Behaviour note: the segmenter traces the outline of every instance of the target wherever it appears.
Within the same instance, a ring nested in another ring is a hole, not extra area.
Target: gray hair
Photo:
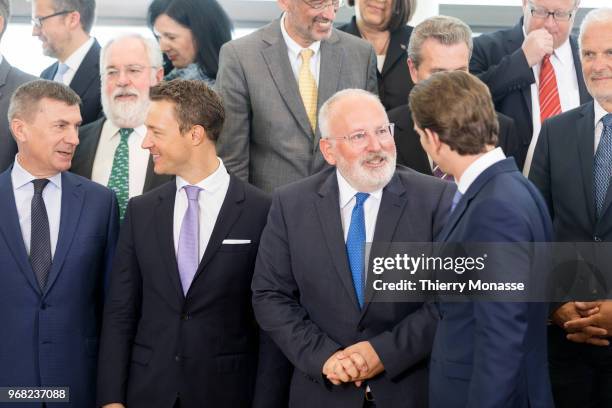
[[[85,33],[90,33],[92,27],[95,19],[95,12],[96,4],[95,0],[52,0],[53,6],[55,12],[57,12],[69,10],[78,12],[80,16],[81,26]]]
[[[112,39],[103,47],[100,53],[100,74],[103,78],[105,72],[106,64],[106,59],[108,50],[112,44],[121,41],[121,40],[133,38],[141,41],[146,50],[149,59],[149,63],[152,68],[152,76],[154,73],[154,69],[159,68],[163,66],[163,57],[158,42],[153,39],[145,37],[139,34],[133,33],[123,34]]]
[[[369,99],[376,102],[384,112],[385,109],[377,95],[362,89],[353,88],[349,88],[337,92],[328,99],[322,106],[319,111],[318,122],[322,138],[327,138],[331,136],[330,131],[329,124],[334,105],[343,100],[350,97],[359,97]]]
[[[80,97],[69,87],[58,82],[39,79],[23,84],[16,89],[11,98],[8,110],[8,119],[10,123],[15,118],[27,120],[31,120],[35,117],[34,113],[38,109],[38,105],[41,100],[46,98],[58,101],[63,102],[70,106],[79,105],[81,101]]]
[[[607,22],[612,25],[612,8],[608,7],[604,7],[602,8],[594,9],[589,12],[584,18],[582,22],[580,27],[579,40],[579,46],[582,50],[582,42],[583,36],[589,26],[594,23],[603,22]]]
[[[0,33],[0,38],[1,38],[7,28],[8,22],[10,18],[11,7],[10,0],[0,0],[0,17],[2,17],[4,21],[4,25],[2,30]]]
[[[454,45],[460,43],[465,43],[469,50],[470,58],[471,56],[473,47],[472,32],[469,26],[462,21],[454,17],[440,15],[426,19],[415,27],[411,34],[408,46],[408,57],[417,68],[421,62],[421,54],[423,43],[427,40],[431,38],[446,46]]]

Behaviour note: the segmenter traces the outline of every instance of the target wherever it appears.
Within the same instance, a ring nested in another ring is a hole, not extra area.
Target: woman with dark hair
[[[209,85],[213,85],[217,75],[220,49],[223,44],[231,39],[232,25],[226,13],[216,0],[154,0],[149,7],[147,18],[149,26],[158,39],[167,64],[165,80],[170,80],[175,78],[190,79],[197,79],[206,81]]]
[[[338,28],[348,33],[361,37],[371,43],[377,55],[379,95],[384,106],[388,110],[398,106],[407,104],[408,95],[413,86],[407,64],[407,47],[412,29],[412,27],[406,25],[414,13],[416,6],[416,0],[347,0],[350,6],[355,5],[355,15],[350,22]]]

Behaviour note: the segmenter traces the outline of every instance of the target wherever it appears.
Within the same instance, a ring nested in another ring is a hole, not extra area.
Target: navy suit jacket
[[[546,328],[548,307],[546,303],[494,302],[473,301],[469,302],[439,302],[440,320],[435,337],[430,370],[430,403],[432,408],[497,407],[520,408],[553,406],[547,365]],[[521,175],[512,157],[490,166],[472,183],[458,204],[437,240],[450,243],[473,242],[479,243],[528,242],[549,242],[552,238],[552,228],[546,205],[535,187]],[[501,253],[500,258],[489,255],[489,262],[497,262],[491,268],[523,281],[539,271],[532,269],[528,253],[517,252],[508,263]]]
[[[533,128],[531,98],[531,85],[535,83],[535,79],[532,68],[528,64],[521,47],[524,40],[522,17],[518,24],[511,28],[488,34],[484,34],[475,38],[472,57],[470,63],[470,72],[478,76],[490,89],[497,111],[507,115],[515,120],[519,137],[521,141],[518,153],[515,157],[518,167],[522,170],[533,133]],[[591,100],[583,78],[577,41],[574,37],[570,37],[570,41],[578,84],[581,104]]]
[[[0,326],[3,334],[0,338],[0,386],[70,386],[70,404],[47,403],[47,407],[94,408],[98,342],[102,313],[104,281],[110,268],[118,230],[118,216],[116,199],[112,191],[79,176],[66,172],[62,173],[61,216],[58,241],[45,292],[41,292],[28,258],[19,223],[11,179],[11,168],[0,175],[0,295]],[[42,403],[18,404],[30,408],[40,408]]]
[[[102,116],[100,69],[99,64],[101,48],[96,39],[93,44],[85,56],[69,85],[80,97],[82,102],[80,107],[82,119],[82,126],[94,121]],[[60,62],[56,62],[45,69],[40,76],[42,79],[53,80],[58,68]]]
[[[98,380],[98,405],[120,402],[131,408],[171,408],[178,396],[182,407],[197,407],[272,408],[285,406],[282,374],[284,358],[273,343],[260,334],[252,311],[250,285],[261,232],[265,223],[271,200],[262,192],[231,175],[230,184],[208,244],[186,297],[182,290],[173,241],[173,226],[176,183],[172,181],[130,200],[122,227],[105,306]],[[227,244],[225,239],[249,240],[249,243]]]
[[[379,408],[411,407],[427,407],[427,364],[437,319],[435,310],[431,305],[420,303],[367,302],[361,311],[357,300],[348,263],[340,213],[336,168],[329,168],[313,176],[276,190],[267,224],[262,236],[253,282],[253,304],[257,319],[263,329],[268,332],[295,367],[290,388],[290,407],[318,407],[353,408],[362,406],[365,390],[351,384],[333,386],[322,377],[322,368],[327,359],[338,350],[361,341],[370,341],[386,370],[368,382]],[[373,242],[430,242],[441,228],[448,213],[455,185],[400,166],[390,182],[384,187],[373,238]]]

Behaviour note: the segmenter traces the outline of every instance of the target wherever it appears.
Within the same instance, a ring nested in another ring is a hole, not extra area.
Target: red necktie
[[[541,122],[548,118],[556,115],[562,112],[556,78],[554,70],[550,60],[550,56],[546,55],[542,61],[541,66],[539,86],[539,94],[540,108]]]

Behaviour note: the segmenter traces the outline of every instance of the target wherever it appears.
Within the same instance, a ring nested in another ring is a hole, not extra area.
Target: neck
[[[376,27],[369,26],[362,20],[357,20],[357,25],[359,30],[361,34],[364,39],[371,43],[374,48],[377,55],[381,55],[385,54],[390,39],[390,35],[389,31],[385,30],[381,30]]]
[[[220,163],[214,149],[210,149],[201,154],[194,154],[191,160],[187,163],[184,171],[177,175],[179,176],[192,185],[197,184],[211,175],[219,168]]]
[[[46,171],[36,168],[35,163],[30,162],[27,158],[22,156],[22,154],[17,154],[17,161],[21,167],[29,173],[36,178],[48,178],[52,177],[58,173],[57,171],[52,172]]]
[[[612,97],[606,99],[598,100],[598,102],[605,111],[609,113],[612,113]]]
[[[89,35],[81,31],[80,32],[74,33],[71,40],[67,46],[62,50],[62,54],[58,56],[58,60],[63,63],[80,47],[90,38]]]

